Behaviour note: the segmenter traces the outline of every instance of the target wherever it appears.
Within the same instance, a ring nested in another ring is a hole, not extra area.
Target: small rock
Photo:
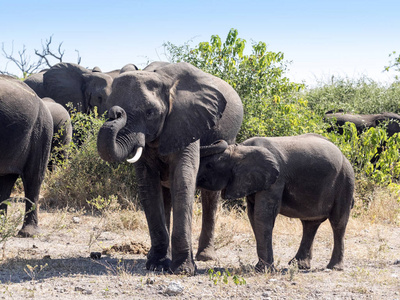
[[[184,289],[180,281],[172,281],[167,287],[165,291],[164,290],[164,294],[166,294],[170,296],[175,296],[182,293]]]
[[[400,260],[396,260],[394,263],[395,265],[400,264]]]
[[[72,218],[73,223],[77,224],[80,223],[80,218],[75,216],[75,217]]]

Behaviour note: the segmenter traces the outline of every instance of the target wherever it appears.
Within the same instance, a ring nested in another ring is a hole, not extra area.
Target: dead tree
[[[38,60],[34,62],[31,62],[31,57],[27,54],[27,50],[24,44],[23,49],[16,54],[14,54],[14,42],[12,45],[11,53],[9,53],[5,50],[4,43],[2,45],[2,50],[4,57],[8,60],[7,65],[10,61],[11,62],[16,65],[18,69],[22,72],[24,78],[44,68],[49,68],[53,65],[57,63],[63,62],[65,51],[66,50],[62,49],[63,42],[59,43],[55,50],[52,49],[53,36],[51,36],[43,42],[42,40],[42,50],[34,49],[35,54],[38,58]],[[77,64],[80,64],[81,58],[77,49],[76,51],[78,56],[77,60]],[[2,74],[13,75],[5,71],[0,71]]]

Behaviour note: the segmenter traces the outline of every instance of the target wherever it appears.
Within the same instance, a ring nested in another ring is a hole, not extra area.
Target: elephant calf
[[[249,139],[238,145],[227,145],[223,140],[210,146],[202,147],[201,152],[202,157],[197,179],[198,186],[211,190],[222,190],[222,198],[227,199],[236,199],[246,196],[248,215],[255,235],[259,260],[255,267],[257,271],[264,272],[266,268],[270,270],[274,269],[273,262],[272,233],[275,220],[278,213],[288,217],[301,219],[303,229],[303,237],[297,253],[291,261],[297,260],[298,267],[309,269],[312,256],[312,246],[315,235],[321,223],[329,219],[333,230],[334,240],[334,246],[331,258],[327,268],[332,269],[342,269],[344,246],[344,236],[351,209],[353,205],[354,173],[350,163],[336,146],[325,138],[315,134],[306,134],[292,137],[257,137]]]

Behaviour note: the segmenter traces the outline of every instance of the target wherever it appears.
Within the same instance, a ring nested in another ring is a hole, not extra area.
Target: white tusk
[[[136,152],[136,153],[133,158],[127,159],[128,164],[129,163],[133,163],[137,162],[140,158],[142,154],[143,150],[143,147],[139,147]]]

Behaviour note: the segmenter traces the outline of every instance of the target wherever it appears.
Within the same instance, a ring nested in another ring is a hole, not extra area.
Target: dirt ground
[[[314,256],[311,270],[303,271],[287,264],[297,250],[301,236],[301,224],[298,220],[278,217],[274,232],[274,257],[279,272],[275,274],[254,274],[253,265],[257,262],[255,242],[247,217],[236,213],[222,212],[218,217],[216,242],[218,261],[197,262],[198,271],[196,276],[189,277],[150,272],[145,269],[146,253],[150,245],[144,215],[140,212],[114,212],[102,217],[98,217],[80,212],[40,210],[39,216],[42,232],[39,236],[32,238],[11,237],[3,247],[4,251],[0,257],[0,299],[155,299],[164,298],[193,299],[384,299],[400,299],[400,228],[393,225],[378,224],[351,218],[346,235],[345,271],[331,271],[325,269],[330,257],[333,243],[331,229],[328,222],[324,223],[318,231],[314,245]],[[201,213],[194,211],[193,246],[195,252],[200,229]],[[101,259],[90,259],[90,252],[101,252]],[[128,227],[127,220],[134,220]]]

